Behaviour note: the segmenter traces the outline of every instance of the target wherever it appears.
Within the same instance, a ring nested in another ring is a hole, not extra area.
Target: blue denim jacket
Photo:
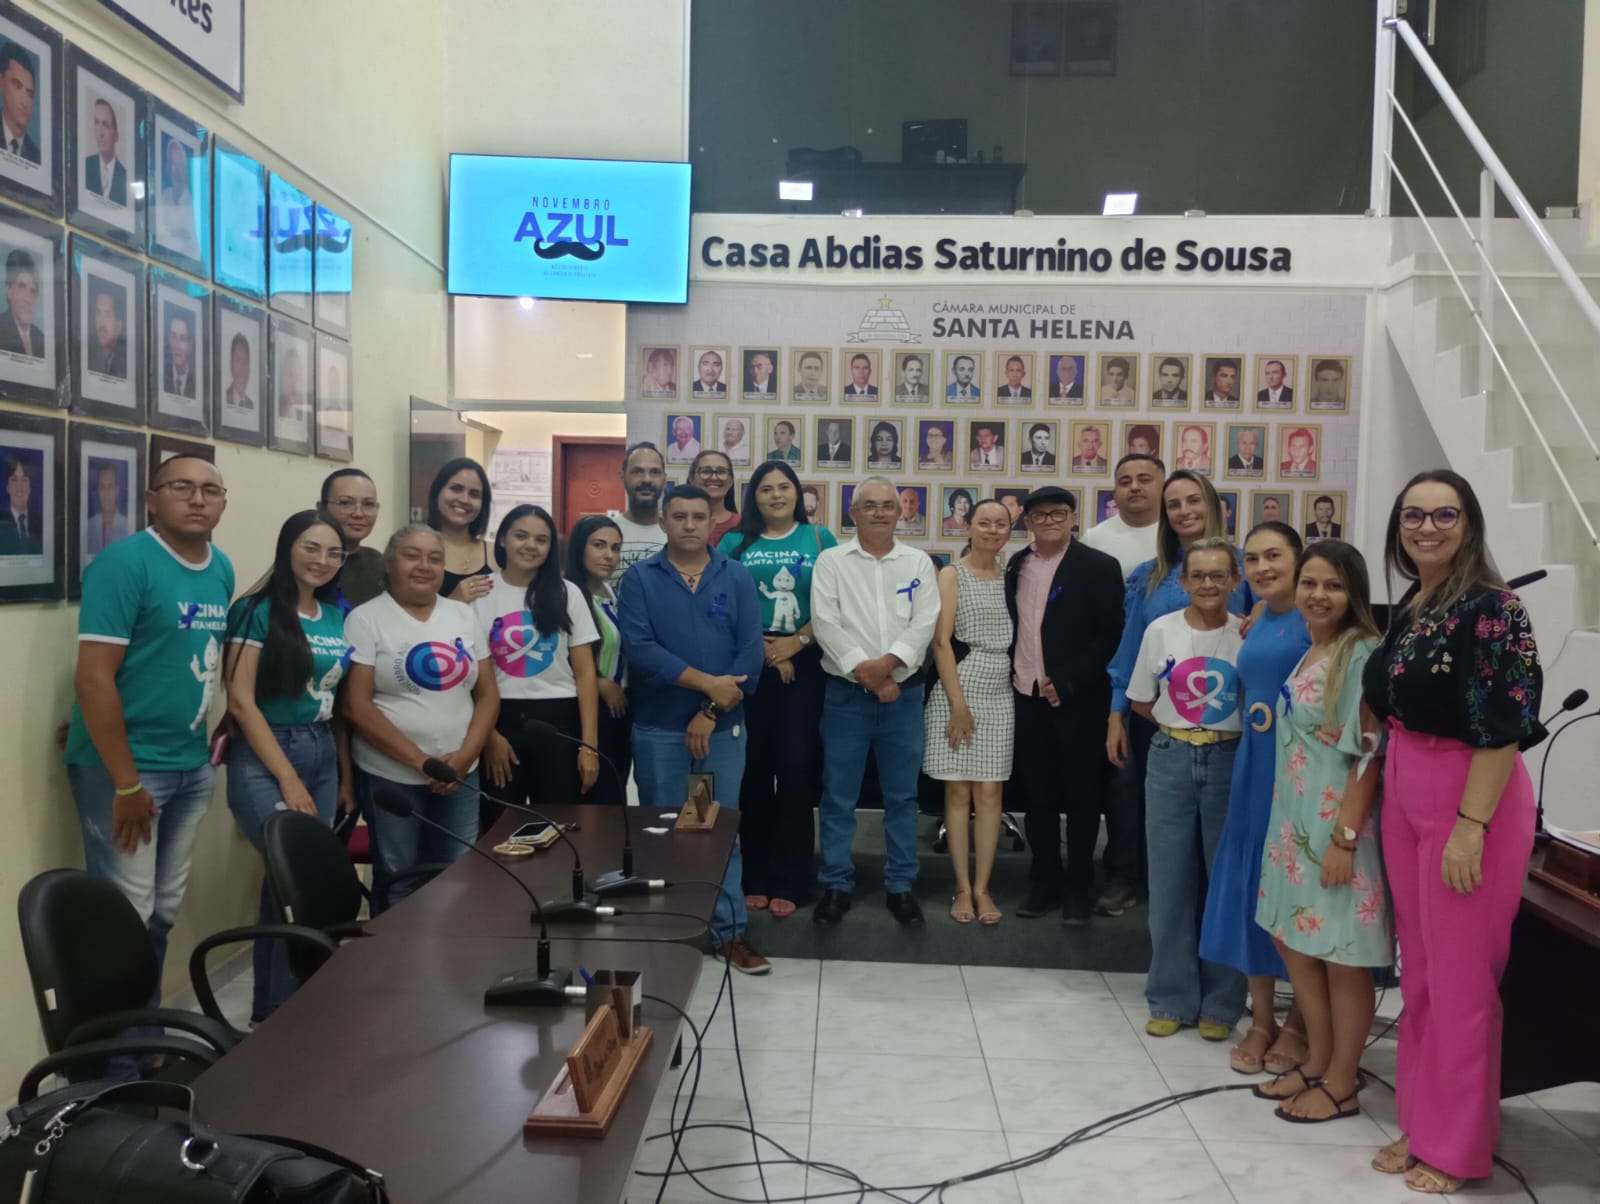
[[[1139,565],[1126,582],[1124,602],[1124,626],[1121,641],[1108,667],[1112,688],[1112,712],[1126,715],[1132,708],[1125,691],[1136,662],[1145,631],[1154,620],[1188,606],[1188,596],[1179,581],[1181,563],[1173,568],[1151,594],[1148,587],[1156,562],[1152,559]],[[1229,610],[1246,616],[1253,607],[1256,598],[1243,581],[1229,598]],[[1242,566],[1242,551],[1235,549],[1236,555]]]

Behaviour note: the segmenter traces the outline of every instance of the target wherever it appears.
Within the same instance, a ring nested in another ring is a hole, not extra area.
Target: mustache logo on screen
[[[541,259],[554,260],[569,256],[587,262],[598,261],[604,254],[607,246],[603,241],[593,247],[574,241],[554,241],[547,243],[543,239],[535,241],[532,252]]]

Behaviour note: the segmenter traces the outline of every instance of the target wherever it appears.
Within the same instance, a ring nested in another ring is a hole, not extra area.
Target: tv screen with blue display
[[[454,294],[626,302],[684,303],[687,299],[690,210],[690,165],[675,163],[559,159],[453,154],[450,162],[447,289]]]

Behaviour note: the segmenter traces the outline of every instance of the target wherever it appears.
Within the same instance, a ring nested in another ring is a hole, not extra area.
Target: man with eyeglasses
[[[1005,594],[1015,631],[1012,655],[1016,722],[1014,772],[1025,796],[1025,832],[1031,851],[1030,886],[1018,916],[1036,919],[1060,903],[1066,926],[1087,926],[1093,904],[1094,854],[1109,763],[1104,752],[1111,695],[1107,666],[1119,645],[1123,624],[1123,577],[1117,559],[1072,539],[1078,501],[1068,489],[1045,485],[1024,499],[1024,518],[1032,542],[1009,561],[1005,576]],[[1062,871],[1060,815],[1067,813],[1066,870]]]
[[[921,927],[923,914],[911,892],[917,876],[918,777],[924,745],[922,667],[941,606],[933,564],[926,553],[894,538],[902,507],[893,482],[882,476],[869,476],[853,492],[850,511],[857,535],[818,556],[812,579],[812,628],[827,676],[821,731],[824,748],[823,791],[819,809],[822,893],[812,916],[817,925],[836,926],[850,908],[855,876],[852,855],[857,809],[868,752],[875,754],[883,800],[883,822],[888,854],[885,870],[886,906],[903,927]]]
[[[208,724],[222,660],[222,644],[234,582],[234,568],[210,538],[226,507],[226,490],[216,466],[197,457],[177,456],[156,467],[144,496],[150,526],[104,549],[84,573],[75,684],[76,699],[65,751],[69,783],[80,816],[87,871],[112,882],[131,900],[145,924],[159,966],[186,887],[195,838],[213,792],[214,771],[209,762]]]

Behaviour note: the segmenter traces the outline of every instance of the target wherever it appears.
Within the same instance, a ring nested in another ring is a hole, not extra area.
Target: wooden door
[[[621,480],[622,463],[625,440],[619,437],[595,436],[558,436],[552,436],[552,498],[557,525],[564,536],[581,517],[625,509],[626,499]]]

